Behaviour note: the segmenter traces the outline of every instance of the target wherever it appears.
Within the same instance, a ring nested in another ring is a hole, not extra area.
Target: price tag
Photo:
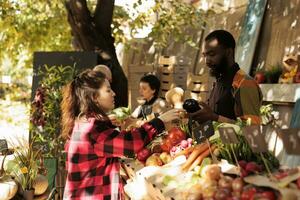
[[[0,152],[3,152],[8,150],[8,145],[6,139],[0,139]]]
[[[220,137],[223,143],[225,144],[229,144],[233,143],[235,144],[239,143],[238,139],[236,135],[236,133],[234,129],[235,128],[229,127],[222,127],[218,128],[220,135]]]
[[[198,143],[200,143],[206,140],[207,139],[209,139],[213,134],[214,136],[214,129],[211,121],[210,120],[203,123],[199,125],[199,126],[194,129],[193,128],[194,136],[195,138]]]
[[[292,128],[288,129],[283,129],[279,130],[279,134],[283,141],[284,146],[286,150],[287,154],[296,155],[300,155],[300,129],[298,128]]]
[[[253,152],[258,153],[263,152],[267,152],[268,150],[266,142],[264,136],[261,131],[261,129],[259,125],[251,125],[253,126],[248,126],[244,127],[242,131],[245,137]]]

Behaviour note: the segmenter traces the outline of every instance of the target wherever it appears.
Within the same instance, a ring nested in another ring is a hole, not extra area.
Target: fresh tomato
[[[167,152],[169,152],[173,145],[172,145],[171,141],[167,138],[165,138],[162,143],[161,146],[162,151]]]
[[[145,148],[141,149],[137,154],[137,159],[142,162],[146,161],[149,156],[151,155],[151,151],[149,149]]]
[[[175,145],[182,141],[182,140],[186,139],[186,135],[184,131],[178,127],[174,127],[172,128],[168,131],[168,133],[167,138],[171,141],[172,145]]]

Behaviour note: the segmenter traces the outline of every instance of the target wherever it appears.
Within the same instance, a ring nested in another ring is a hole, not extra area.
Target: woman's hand
[[[168,111],[167,111],[159,116],[158,118],[159,118],[165,123],[173,121],[171,120],[176,120],[181,118],[182,114],[182,112],[186,112],[182,109],[172,109]]]
[[[123,123],[117,119],[117,118],[115,114],[112,114],[108,115],[108,117],[113,125],[115,126],[119,126],[118,127],[122,125]]]

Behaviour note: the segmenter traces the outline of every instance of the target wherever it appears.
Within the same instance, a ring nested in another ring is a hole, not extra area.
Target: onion
[[[217,190],[217,191],[214,197],[216,200],[223,200],[230,196],[230,192],[228,190],[221,189]]]
[[[221,188],[227,188],[231,190],[232,188],[232,183],[233,179],[231,177],[227,176],[223,176],[223,178],[222,176],[218,183]]]
[[[219,180],[220,178],[221,172],[221,168],[217,165],[208,165],[204,167],[201,173],[202,177],[207,178],[213,180]]]
[[[243,190],[243,188],[244,184],[242,179],[240,178],[235,178],[232,183],[232,187],[233,191],[238,191],[239,192]]]

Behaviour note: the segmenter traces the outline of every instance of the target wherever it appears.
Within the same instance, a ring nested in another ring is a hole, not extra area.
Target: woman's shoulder
[[[111,122],[112,121],[107,120],[103,120],[95,119],[94,124],[94,126],[97,132],[102,132],[106,130],[111,128],[115,128]]]

